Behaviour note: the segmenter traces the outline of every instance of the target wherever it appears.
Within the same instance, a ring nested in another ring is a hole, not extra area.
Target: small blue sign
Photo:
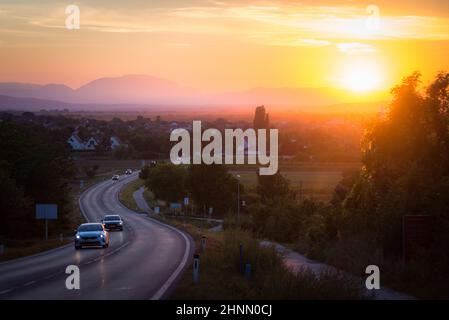
[[[181,209],[182,207],[181,203],[170,203],[170,208],[173,209]]]
[[[36,204],[36,219],[57,219],[57,205],[55,204]]]

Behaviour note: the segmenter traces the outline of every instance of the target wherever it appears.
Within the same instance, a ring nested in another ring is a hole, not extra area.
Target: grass
[[[134,211],[142,211],[137,205],[137,204],[133,196],[133,193],[139,189],[144,185],[144,181],[142,179],[138,179],[129,183],[120,191],[119,196],[119,200],[128,208]]]
[[[290,183],[292,188],[301,191],[302,195],[316,200],[327,201],[331,199],[334,189],[341,179],[344,171],[358,168],[360,166],[358,162],[350,163],[313,163],[285,162],[280,164],[279,170],[287,179]],[[255,167],[242,166],[230,166],[229,169],[233,175],[240,175],[240,181],[249,189],[254,189],[257,184],[257,172]]]
[[[143,196],[146,201],[150,207],[158,206],[157,205],[157,200],[156,200],[154,195],[151,191],[146,188],[145,189],[143,193]]]
[[[342,274],[326,271],[319,275],[315,275],[312,271],[305,269],[293,274],[284,264],[281,255],[273,248],[261,247],[258,240],[252,237],[250,233],[237,229],[232,229],[219,233],[214,233],[175,217],[165,217],[165,222],[184,230],[193,237],[198,252],[201,248],[201,237],[206,235],[207,239],[205,251],[200,253],[200,279],[198,284],[193,283],[192,267],[189,267],[183,275],[171,298],[177,300],[189,299],[198,300],[231,299],[355,299],[360,298],[359,288],[355,282]],[[240,265],[239,246],[241,242],[243,249],[243,264],[250,263],[252,271],[249,277],[245,276]],[[164,217],[156,216],[159,220]]]
[[[5,261],[9,260],[23,257],[41,252],[55,248],[72,242],[72,239],[64,239],[61,241],[58,239],[50,239],[46,241],[41,239],[32,239],[27,241],[13,242],[5,242],[5,250],[4,254],[0,256],[0,261]]]

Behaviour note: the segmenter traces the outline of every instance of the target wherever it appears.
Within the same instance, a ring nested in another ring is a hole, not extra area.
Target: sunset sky
[[[129,74],[146,74],[169,79],[186,86],[210,92],[223,92],[260,87],[319,87],[342,88],[352,92],[387,90],[404,76],[415,70],[421,71],[426,82],[440,70],[449,70],[449,0],[366,1],[249,1],[208,1],[204,0],[184,1],[105,0],[68,2],[46,0],[36,1],[14,0],[0,0],[0,82],[64,83],[74,88],[99,77]],[[68,4],[77,4],[81,12],[81,26],[79,30],[67,30],[65,9]],[[371,20],[367,5],[376,5],[380,11],[379,20]]]

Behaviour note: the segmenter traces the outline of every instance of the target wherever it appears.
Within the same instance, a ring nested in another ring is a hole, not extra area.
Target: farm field
[[[288,163],[280,163],[279,172],[287,178],[290,183],[292,188],[296,190],[304,197],[309,197],[315,200],[324,201],[329,201],[336,186],[341,179],[345,171],[356,170],[360,167],[360,163],[355,162],[351,163]],[[240,176],[240,181],[250,190],[255,188],[257,184],[257,169],[247,166],[243,166],[235,169],[230,169],[231,174]]]

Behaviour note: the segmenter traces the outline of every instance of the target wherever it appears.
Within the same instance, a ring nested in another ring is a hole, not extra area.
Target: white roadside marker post
[[[200,258],[199,254],[194,254],[193,261],[193,281],[196,285],[199,281],[199,268]]]
[[[203,235],[201,239],[201,242],[202,252],[204,252],[206,247],[206,239],[207,239],[205,235]]]

